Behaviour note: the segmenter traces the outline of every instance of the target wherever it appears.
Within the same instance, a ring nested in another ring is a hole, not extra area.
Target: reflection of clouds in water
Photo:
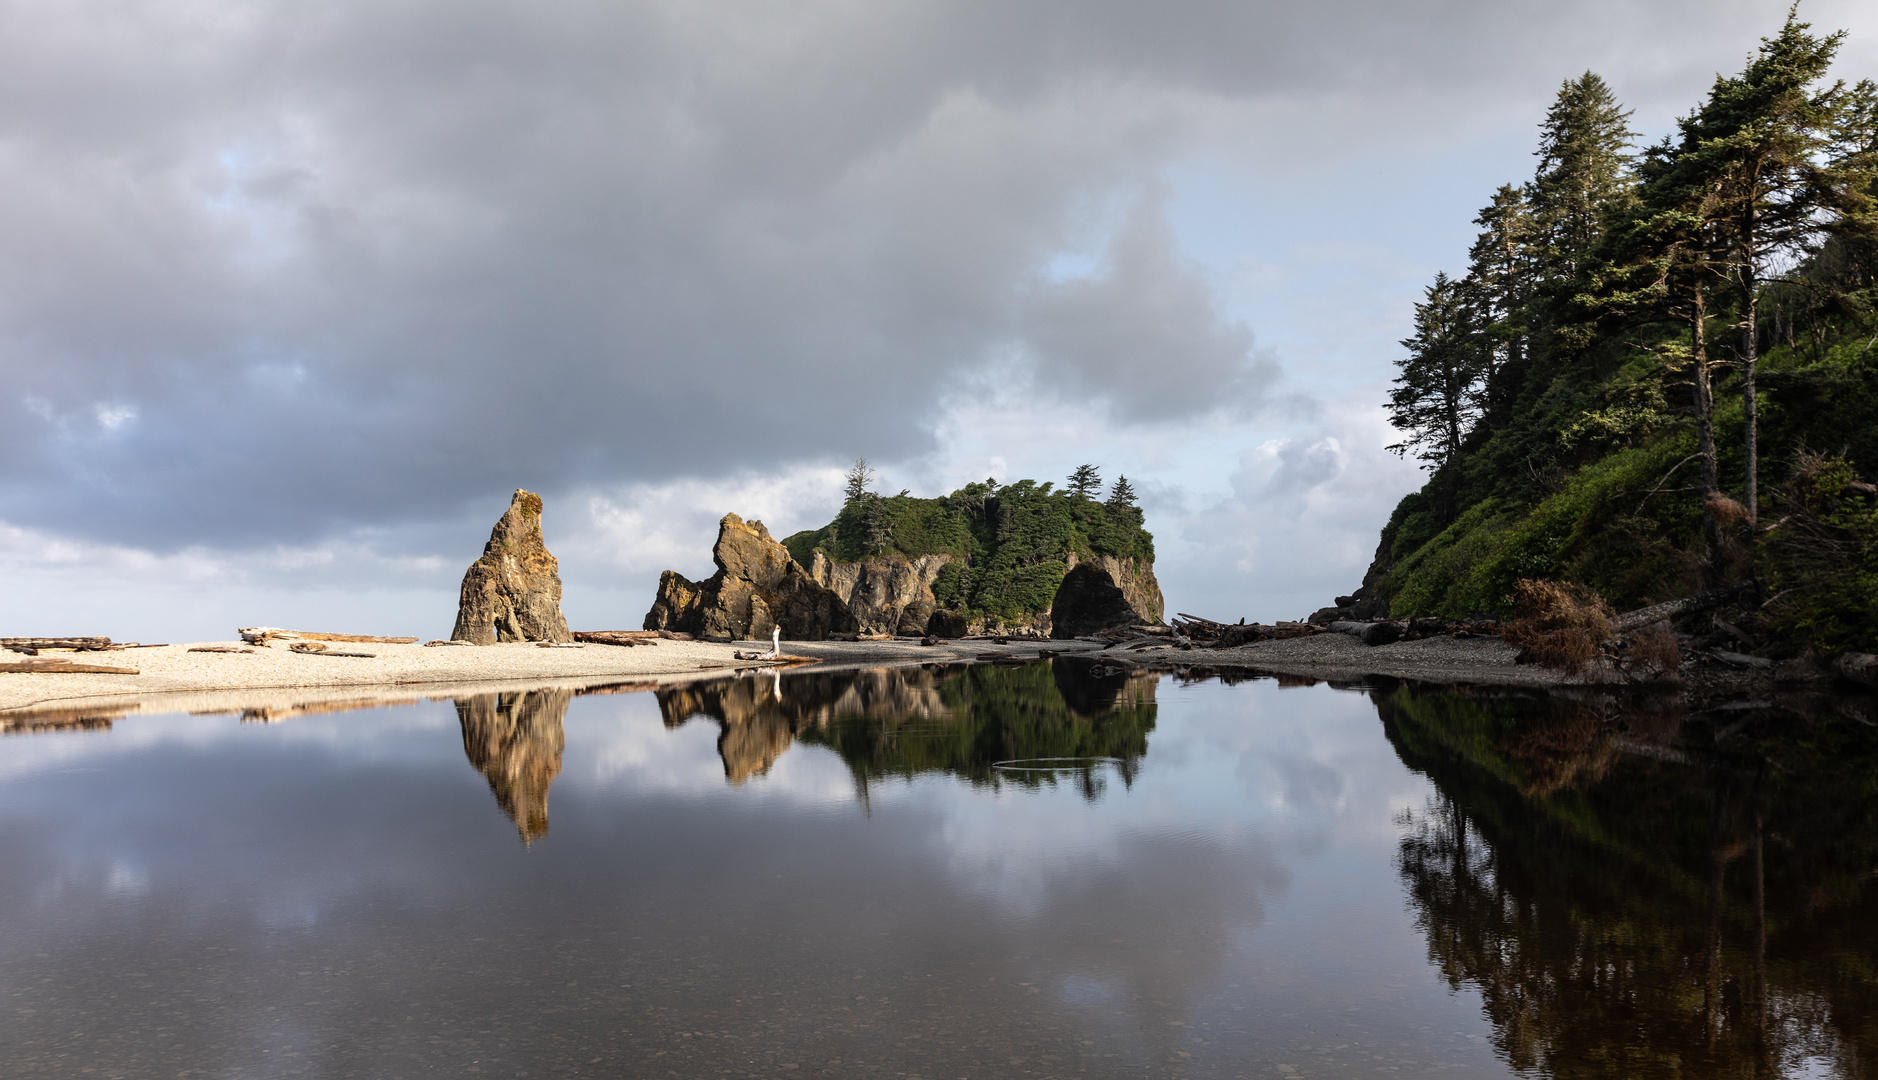
[[[109,730],[36,733],[6,736],[0,756],[0,780],[18,779],[43,773],[64,765],[106,757],[124,757],[168,747],[210,752],[230,741],[254,736],[243,730],[235,709],[229,712],[198,715],[155,713],[116,718]],[[383,764],[414,763],[433,760],[439,752],[431,734],[456,730],[457,722],[449,700],[364,708],[354,711],[298,716],[270,726],[268,738],[282,744],[317,749],[336,760]]]

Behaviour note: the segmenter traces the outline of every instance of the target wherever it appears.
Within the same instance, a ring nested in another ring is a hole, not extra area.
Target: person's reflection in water
[[[486,777],[499,805],[516,826],[524,842],[531,843],[547,834],[549,826],[547,807],[550,786],[560,771],[565,739],[563,723],[573,693],[567,689],[548,689],[535,691],[479,695],[455,700],[468,762]]]

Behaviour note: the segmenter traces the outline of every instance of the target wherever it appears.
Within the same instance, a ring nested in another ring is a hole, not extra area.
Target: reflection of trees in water
[[[1066,776],[1092,800],[1100,795],[1104,779],[1099,766],[1021,773],[994,769],[995,762],[1041,758],[1110,758],[1125,784],[1132,782],[1155,720],[1154,677],[1095,676],[1088,665],[1059,661],[1012,668],[983,665],[891,669],[754,678],[663,689],[657,694],[667,726],[676,727],[695,716],[708,716],[720,724],[719,752],[733,784],[766,772],[794,740],[828,746],[841,755],[863,791],[872,779],[937,771],[964,776],[976,783],[1038,785]]]
[[[1809,1058],[1845,1077],[1860,1076],[1878,1041],[1878,926],[1868,880],[1878,862],[1878,784],[1867,766],[1878,752],[1873,731],[1841,719],[1761,719],[1762,737],[1746,742],[1740,712],[1713,721],[1600,701],[1468,697],[1403,689],[1375,694],[1388,736],[1407,765],[1430,776],[1441,793],[1425,811],[1403,814],[1399,867],[1431,956],[1453,986],[1477,988],[1505,1055],[1516,1068],[1549,1076],[1775,1076],[1801,1071]]]
[[[563,723],[573,692],[562,688],[531,691],[480,695],[456,699],[455,704],[462,729],[465,751],[472,766],[485,776],[500,806],[516,825],[524,841],[532,842],[548,832],[547,800],[551,784],[560,771],[565,740]]]

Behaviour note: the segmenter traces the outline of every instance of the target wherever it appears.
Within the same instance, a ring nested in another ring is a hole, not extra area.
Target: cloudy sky
[[[1379,408],[1415,298],[1435,270],[1462,268],[1476,210],[1499,184],[1530,176],[1536,125],[1561,80],[1590,68],[1605,76],[1653,139],[1780,24],[1785,0],[1148,2],[572,0],[250,0],[0,0],[0,634],[102,633],[146,640],[221,638],[254,623],[439,636],[450,629],[458,580],[517,486],[541,492],[573,622],[585,628],[638,626],[661,568],[704,576],[716,518],[733,509],[783,534],[825,522],[854,455],[880,464],[885,488],[936,496],[969,479],[1057,479],[1085,460],[1142,490],[1170,608],[1220,618],[1296,618],[1356,584],[1392,505],[1419,474],[1381,448],[1393,440]],[[1851,30],[1840,73],[1878,76],[1878,12],[1856,0],[1808,0],[1801,13],[1822,28]]]

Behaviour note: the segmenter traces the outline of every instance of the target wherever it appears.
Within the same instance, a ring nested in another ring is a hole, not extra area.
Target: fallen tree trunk
[[[298,642],[290,646],[291,651],[300,654],[305,655],[360,658],[375,658],[377,654],[331,650],[323,643],[319,642]]]
[[[89,651],[102,651],[110,648],[112,643],[110,637],[91,636],[87,637],[42,637],[38,638],[18,637],[0,638],[0,647],[17,650],[27,649],[65,648]]]
[[[102,665],[77,663],[61,659],[36,658],[18,662],[0,663],[0,672],[33,673],[115,674],[132,675],[140,674],[138,669]]]
[[[574,632],[572,636],[576,643],[598,644],[625,647],[632,647],[655,644],[659,631],[596,631],[594,632]]]
[[[410,644],[418,642],[418,637],[390,637],[295,631],[269,627],[238,628],[239,635],[245,643],[266,645],[270,639],[356,643],[393,644]]]
[[[1878,657],[1871,654],[1849,652],[1840,655],[1834,662],[1833,667],[1843,677],[1869,685],[1878,685]]]
[[[1708,590],[1698,594],[1649,606],[1620,614],[1612,625],[1613,633],[1626,634],[1657,622],[1723,606],[1756,591],[1754,585],[1737,585]]]

